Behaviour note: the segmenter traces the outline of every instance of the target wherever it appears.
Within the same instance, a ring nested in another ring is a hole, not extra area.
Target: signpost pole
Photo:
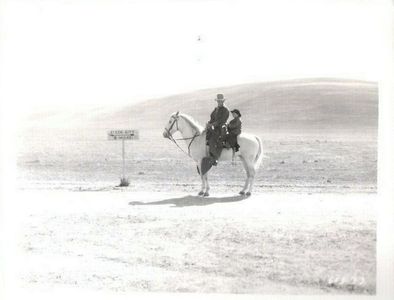
[[[125,140],[137,140],[139,139],[139,135],[138,130],[131,129],[127,130],[120,129],[118,130],[112,130],[108,131],[108,139],[111,140],[117,140],[121,139],[122,141],[122,176],[120,186],[128,186],[129,184],[128,179],[126,179],[125,168]]]
[[[122,139],[122,162],[123,164],[122,169],[122,173],[123,177],[121,178],[125,179],[125,141],[126,140]]]

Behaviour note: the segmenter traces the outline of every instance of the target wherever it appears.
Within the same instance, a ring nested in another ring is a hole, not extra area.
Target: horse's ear
[[[179,111],[177,111],[176,114],[177,117],[179,115]]]

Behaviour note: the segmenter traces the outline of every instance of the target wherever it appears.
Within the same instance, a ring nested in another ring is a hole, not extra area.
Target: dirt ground
[[[126,173],[131,183],[127,189],[115,188],[122,166],[119,143],[111,143],[101,136],[102,132],[89,131],[85,136],[57,132],[49,142],[40,130],[24,135],[18,155],[18,195],[13,202],[19,230],[15,236],[18,247],[16,281],[20,290],[58,290],[68,288],[116,293],[148,292],[193,293],[274,295],[315,294],[376,294],[376,257],[377,147],[376,139],[365,140],[302,136],[273,136],[269,138],[263,135],[265,160],[256,177],[253,196],[247,199],[237,195],[244,183],[245,173],[239,161],[221,163],[209,173],[211,187],[209,199],[195,196],[201,187],[194,163],[172,144],[161,137],[161,129],[151,132],[141,132],[141,140],[126,145]]]
[[[69,287],[85,290],[98,290],[116,292],[170,292],[260,294],[376,294],[376,208],[377,197],[376,193],[319,193],[257,193],[248,198],[237,196],[234,192],[215,194],[208,198],[201,198],[181,190],[164,192],[136,192],[134,188],[116,189],[99,191],[19,191],[13,205],[18,217],[12,220],[18,227],[16,238],[18,267],[15,271],[18,289],[53,290]]]
[[[278,191],[283,192],[295,191],[324,193],[331,192],[376,192],[377,172],[377,140],[360,141],[349,138],[345,140],[330,140],[319,138],[296,137],[292,140],[279,138],[268,140],[262,135],[265,158],[256,176],[254,190],[261,193]],[[23,138],[23,147],[18,153],[18,187],[22,189],[61,190],[99,190],[117,183],[122,169],[121,143],[96,138],[76,140],[62,136],[47,140],[43,137],[38,138],[36,133]],[[194,162],[177,148],[174,144],[160,136],[161,131],[157,130],[157,136],[143,138],[135,143],[131,142],[126,145],[126,160],[125,169],[127,176],[136,188],[134,192],[145,191],[166,192],[173,189],[187,193],[199,188],[201,183]],[[224,192],[235,187],[234,193],[240,191],[246,176],[241,161],[237,159],[234,164],[223,162],[209,172],[209,179],[212,185],[212,192]]]

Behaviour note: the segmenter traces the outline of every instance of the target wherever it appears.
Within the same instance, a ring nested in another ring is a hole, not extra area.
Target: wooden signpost
[[[130,129],[128,130],[112,130],[108,131],[108,140],[122,140],[122,176],[120,186],[128,186],[128,181],[125,176],[125,140],[138,140],[139,138],[139,134],[138,130]]]

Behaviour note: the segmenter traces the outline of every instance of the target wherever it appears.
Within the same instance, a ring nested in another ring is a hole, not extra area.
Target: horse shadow
[[[211,205],[217,203],[225,203],[236,202],[244,200],[248,197],[241,195],[222,197],[205,197],[199,196],[187,195],[179,198],[171,198],[158,201],[151,202],[147,202],[135,201],[129,202],[129,205],[165,205],[172,204],[171,208],[172,207],[178,207],[199,206],[204,206]]]

